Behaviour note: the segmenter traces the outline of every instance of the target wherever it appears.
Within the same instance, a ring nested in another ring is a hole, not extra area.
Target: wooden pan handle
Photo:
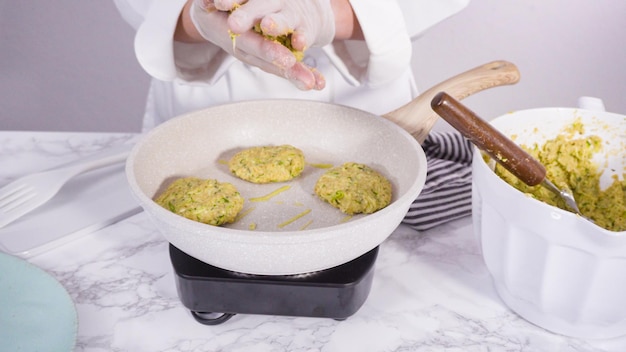
[[[525,183],[530,186],[538,185],[546,178],[546,171],[545,167],[514,142],[478,116],[468,108],[444,92],[438,92],[431,102],[431,106],[434,111],[474,144]]]
[[[520,73],[515,65],[506,61],[493,61],[452,77],[430,88],[405,105],[382,116],[402,127],[422,143],[430,132],[439,116],[431,110],[430,103],[433,98],[438,92],[443,91],[460,100],[477,92],[498,86],[516,84],[520,78]]]

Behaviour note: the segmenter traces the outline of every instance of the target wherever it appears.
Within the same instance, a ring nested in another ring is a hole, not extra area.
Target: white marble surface
[[[316,318],[246,315],[237,315],[222,325],[207,326],[197,323],[178,299],[166,243],[144,214],[140,213],[127,219],[27,259],[52,274],[65,286],[77,306],[79,325],[76,351],[379,351],[626,351],[626,338],[607,340],[580,340],[553,334],[523,320],[505,306],[497,296],[473,235],[470,217],[421,233],[400,227],[381,245],[371,291],[363,307],[345,321]],[[47,168],[110,145],[124,142],[134,136],[122,134],[108,134],[0,131],[0,186],[22,174]]]

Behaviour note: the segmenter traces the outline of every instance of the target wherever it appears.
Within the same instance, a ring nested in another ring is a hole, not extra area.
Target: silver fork
[[[60,190],[65,183],[75,176],[81,173],[124,161],[127,157],[132,147],[129,143],[108,148],[80,159],[49,170],[27,175],[13,181],[0,189],[0,229],[48,201]]]

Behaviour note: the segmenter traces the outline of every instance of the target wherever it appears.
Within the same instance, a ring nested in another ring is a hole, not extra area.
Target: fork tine
[[[29,176],[26,176],[19,178],[12,181],[0,187],[0,200],[13,193],[17,190],[24,187],[29,184],[24,180],[28,178],[28,177]]]
[[[27,185],[24,183],[18,183],[14,182],[14,183],[9,184],[1,188],[0,189],[0,205],[7,203],[5,202],[9,202],[14,198],[16,193],[20,193],[19,192],[24,190],[24,189]]]
[[[23,184],[18,184],[19,179],[10,183],[5,185],[0,188],[0,201],[11,194],[15,192],[15,190],[20,188],[24,186]]]
[[[3,196],[0,196],[0,210],[6,213],[27,202],[35,196],[34,188],[22,184],[9,192]]]
[[[25,199],[17,204],[12,204],[10,209],[7,211],[0,210],[0,228],[20,218],[34,209],[31,203],[36,200],[34,192],[28,199]]]

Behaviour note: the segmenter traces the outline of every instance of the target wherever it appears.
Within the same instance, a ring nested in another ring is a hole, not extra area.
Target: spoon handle
[[[487,122],[483,120],[465,106],[444,92],[438,92],[431,101],[431,106],[433,110],[470,141],[521,180],[529,186],[534,186],[542,183],[546,176],[546,168],[519,146]]]

